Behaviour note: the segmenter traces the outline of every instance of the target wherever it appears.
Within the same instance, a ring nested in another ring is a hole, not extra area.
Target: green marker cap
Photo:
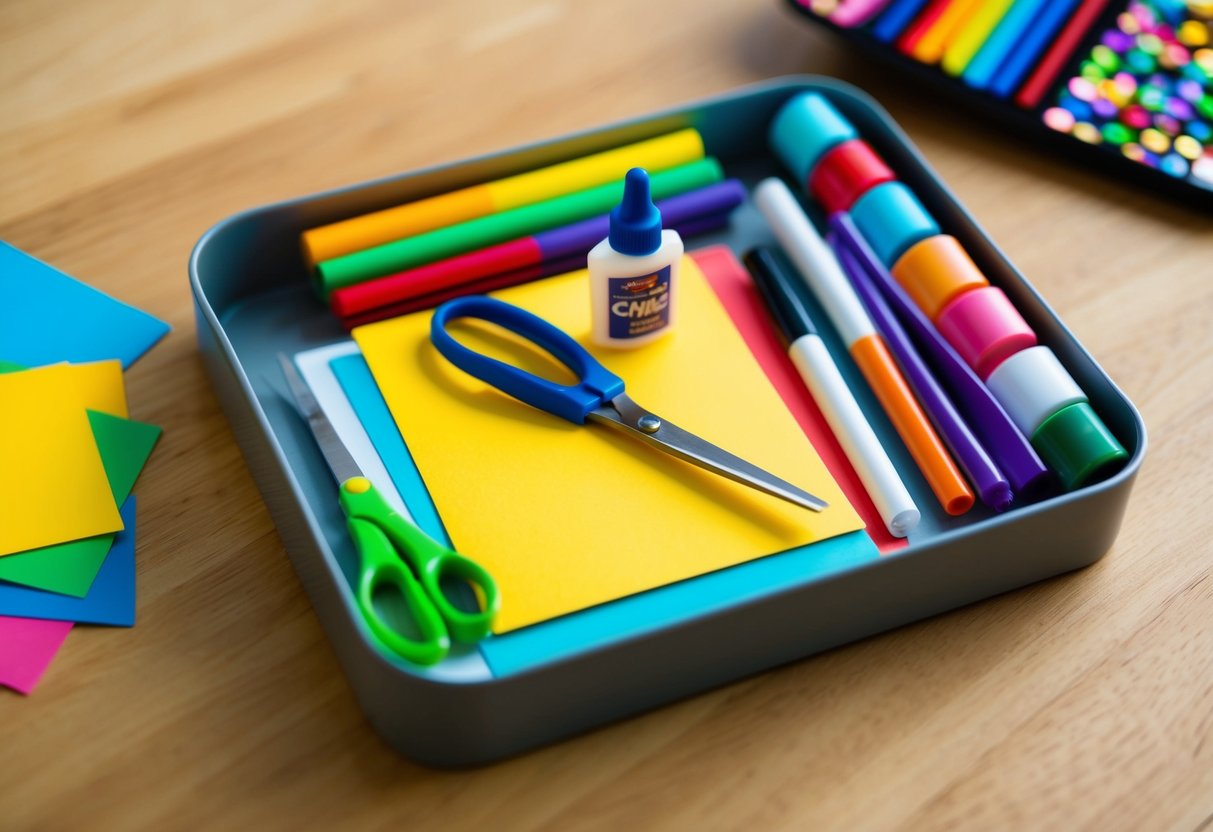
[[[1128,453],[1111,433],[1087,402],[1080,402],[1063,408],[1050,416],[1039,426],[1031,438],[1032,443],[1045,463],[1056,472],[1066,490],[1072,490],[1110,475],[1128,459]]]

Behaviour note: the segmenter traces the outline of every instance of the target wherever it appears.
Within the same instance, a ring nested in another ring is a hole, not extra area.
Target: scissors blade
[[[605,405],[591,412],[589,418],[622,431],[696,466],[800,506],[816,511],[824,510],[829,505],[819,498],[685,430],[678,427],[640,407],[624,393],[612,399],[610,405]]]
[[[354,459],[336,433],[334,427],[321,408],[311,390],[291,361],[285,354],[279,353],[277,357],[298,411],[307,422],[326,462],[339,483],[343,483],[353,477],[362,476],[362,472]]]

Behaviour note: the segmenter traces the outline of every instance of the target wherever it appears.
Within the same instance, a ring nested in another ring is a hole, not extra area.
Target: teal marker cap
[[[918,242],[941,233],[941,228],[909,188],[899,182],[887,182],[871,188],[855,202],[850,211],[852,219],[879,258],[887,267],[892,268],[902,255]]]
[[[1127,461],[1128,453],[1111,433],[1087,402],[1067,406],[1048,417],[1036,430],[1031,438],[1032,443],[1046,464],[1056,472],[1066,490],[1072,490],[1110,475]]]
[[[609,240],[611,248],[620,253],[633,256],[643,256],[653,253],[661,246],[662,230],[662,219],[659,209],[652,203],[648,173],[642,168],[633,168],[625,175],[623,196],[619,205],[611,210],[609,217]]]
[[[792,173],[798,185],[807,187],[808,178],[816,164],[826,152],[848,140],[859,138],[859,134],[850,122],[822,96],[816,93],[807,93],[792,98],[778,111],[769,128],[769,142],[775,153]]]

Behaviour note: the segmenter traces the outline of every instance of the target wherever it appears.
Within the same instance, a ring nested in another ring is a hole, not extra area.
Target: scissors
[[[431,340],[438,352],[460,369],[523,402],[580,425],[589,420],[614,428],[687,462],[724,477],[817,512],[827,507],[827,502],[669,422],[636,404],[625,392],[625,382],[601,364],[571,336],[541,318],[521,308],[487,296],[475,295],[450,300],[437,308],[431,322]],[[541,347],[569,368],[580,379],[574,386],[556,383],[472,350],[456,341],[447,331],[448,322],[463,318],[480,319],[500,326]]]
[[[299,412],[306,420],[323,455],[339,485],[339,501],[360,558],[356,595],[357,608],[375,635],[396,654],[417,664],[432,665],[442,660],[449,652],[452,636],[459,641],[472,644],[487,635],[500,603],[498,588],[489,573],[478,564],[431,539],[395,511],[362,472],[319,405],[311,391],[288,357],[279,353],[279,362]],[[386,587],[400,592],[421,638],[403,633],[380,613],[373,602],[376,592]],[[466,612],[452,603],[442,588],[443,579],[452,579],[474,586],[481,598],[484,607],[476,612]]]

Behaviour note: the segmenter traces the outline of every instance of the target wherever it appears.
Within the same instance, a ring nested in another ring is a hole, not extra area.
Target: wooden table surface
[[[0,691],[0,829],[253,827],[486,828],[831,828],[1208,829],[1213,823],[1213,551],[1213,220],[1049,158],[870,66],[772,0],[574,2],[233,0],[4,0],[0,23],[0,238],[172,323],[175,331],[127,374],[132,416],[163,425],[166,433],[139,485],[138,624],[133,630],[78,627],[32,697]],[[594,126],[773,76],[806,71],[841,76],[869,90],[898,118],[932,164],[1145,414],[1151,447],[1111,554],[1092,568],[819,656],[480,771],[436,773],[397,757],[367,727],[295,576],[199,362],[186,268],[191,245],[214,222],[251,206]]]

